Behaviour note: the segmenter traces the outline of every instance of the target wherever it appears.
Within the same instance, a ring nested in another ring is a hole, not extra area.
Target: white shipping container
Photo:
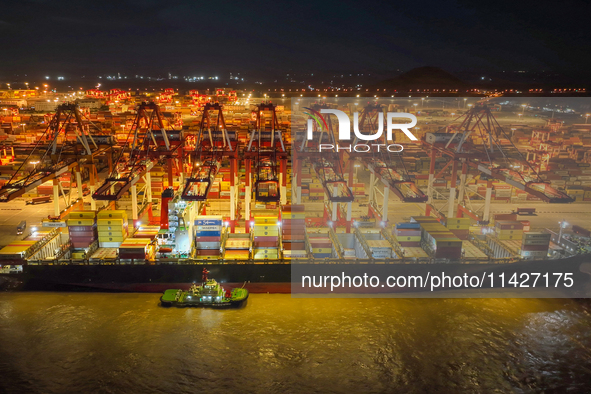
[[[100,242],[99,240],[99,247],[102,248],[119,248],[122,242]]]
[[[196,230],[199,231],[220,231],[222,230],[222,226],[220,225],[215,225],[211,226],[196,226]]]
[[[220,242],[195,242],[195,248],[198,249],[219,249],[221,244]]]

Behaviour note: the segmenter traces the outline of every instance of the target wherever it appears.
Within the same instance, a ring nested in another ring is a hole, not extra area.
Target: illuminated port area
[[[319,263],[328,261],[505,262],[533,259],[554,259],[590,252],[591,163],[588,115],[577,107],[577,101],[548,109],[529,98],[477,97],[457,99],[364,97],[354,107],[333,105],[351,116],[353,108],[362,114],[361,132],[371,133],[379,112],[394,110],[413,114],[419,120],[412,133],[419,139],[412,142],[398,130],[393,139],[404,146],[403,154],[327,151],[319,155],[313,143],[302,143],[307,116],[292,116],[292,99],[298,105],[298,94],[289,98],[222,89],[206,93],[170,89],[148,94],[119,90],[103,91],[96,89],[41,97],[4,99],[1,109],[0,224],[0,261],[2,273],[16,273],[31,265],[145,265],[286,264],[297,258]],[[331,107],[319,96],[316,108]],[[323,131],[335,135],[332,126]]]

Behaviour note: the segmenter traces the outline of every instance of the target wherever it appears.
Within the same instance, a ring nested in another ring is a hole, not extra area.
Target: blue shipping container
[[[397,223],[396,225],[396,229],[420,229],[420,223],[414,222],[416,223]]]
[[[195,234],[197,236],[221,236],[221,231],[196,231]]]

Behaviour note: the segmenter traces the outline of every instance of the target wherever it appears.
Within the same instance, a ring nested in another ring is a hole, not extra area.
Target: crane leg
[[[152,201],[152,191],[151,178],[151,174],[148,170],[145,177],[146,187],[147,199],[150,204]]]
[[[489,221],[492,192],[492,182],[488,180],[487,187],[485,198],[485,202],[483,216],[483,221]]]
[[[132,202],[132,213],[133,225],[135,229],[136,222],[138,218],[138,214],[137,195],[137,188],[135,184],[131,186],[130,190]]]
[[[457,171],[457,162],[455,159],[453,162],[451,174],[451,184],[449,197],[448,204],[448,212],[447,216],[448,218],[452,218],[454,213],[456,193]]]
[[[388,210],[389,192],[390,190],[388,186],[385,186],[384,189],[383,199],[382,214],[382,221],[387,224],[388,218]]]
[[[76,181],[78,194],[78,198],[82,199],[83,201],[83,193],[81,175],[79,169],[77,169],[76,172]]]
[[[95,190],[95,185],[96,179],[95,177],[96,167],[93,165],[89,167],[90,181],[89,189],[91,198],[90,197],[91,205],[91,210],[96,210],[96,202],[92,196],[94,194]]]
[[[54,216],[56,216],[56,217],[60,215],[59,200],[59,180],[54,178],[53,183],[53,189],[54,209]]]
[[[346,232],[349,233],[351,232],[352,212],[352,202],[348,202],[347,205],[347,207]]]

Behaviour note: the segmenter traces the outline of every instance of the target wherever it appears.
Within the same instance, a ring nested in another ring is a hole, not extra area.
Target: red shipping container
[[[305,226],[305,219],[283,219],[283,225],[289,226],[287,225],[296,226]]]
[[[304,241],[305,239],[305,235],[303,234],[283,234],[283,241],[285,242]]]
[[[521,248],[522,251],[546,251],[549,249],[549,245],[522,245]]]
[[[469,236],[469,230],[450,230],[455,236],[461,240],[467,240]]]
[[[221,237],[219,236],[196,236],[195,238],[196,242],[219,242]]]
[[[96,236],[92,235],[94,236],[81,236],[73,237],[73,239],[79,242],[84,241],[89,243],[95,240],[96,240]],[[72,239],[72,237],[69,238]]]
[[[305,210],[305,206],[302,204],[297,204],[295,205],[284,205],[282,206],[282,210],[286,212],[304,212]]]
[[[89,247],[92,242],[73,241],[72,242],[72,247],[76,249],[85,249]]]
[[[305,250],[305,243],[303,242],[284,242],[283,244],[283,248],[286,250]]]
[[[420,247],[420,242],[410,242],[407,241],[403,242],[397,242],[403,247]]]
[[[81,232],[93,231],[97,229],[97,226],[95,225],[91,225],[93,226],[70,226],[69,225],[68,230],[70,233]]]
[[[305,227],[301,227],[297,226],[299,227],[291,227],[283,228],[282,233],[282,234],[286,235],[301,235],[305,234]]]
[[[75,232],[70,234],[70,239],[74,238],[78,239],[86,237],[95,237],[97,236],[97,232],[95,231],[85,231],[83,232]]]
[[[195,251],[196,255],[207,256],[215,256],[220,255],[220,253],[219,249],[196,249]]]
[[[276,247],[278,246],[278,242],[268,241],[264,242],[260,241],[255,241],[254,243],[254,247],[257,248],[271,248]]]
[[[457,259],[461,258],[461,247],[439,247],[435,252],[435,258],[442,258]]]
[[[276,236],[255,236],[254,239],[255,242],[278,242],[278,237]]]
[[[502,230],[523,230],[523,223],[516,221],[497,221],[495,225],[496,228]]]

